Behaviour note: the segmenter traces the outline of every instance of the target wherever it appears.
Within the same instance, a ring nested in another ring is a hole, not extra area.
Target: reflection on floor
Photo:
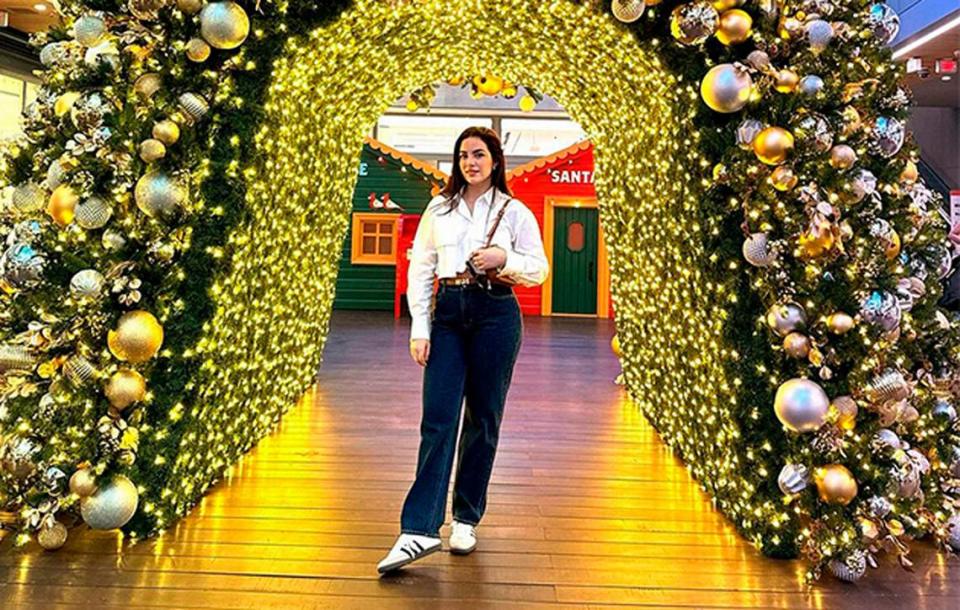
[[[951,565],[928,544],[917,544],[916,571],[908,574],[889,562],[855,586],[827,579],[809,591],[803,585],[801,563],[765,559],[736,535],[613,382],[619,367],[608,346],[614,330],[610,321],[526,318],[524,342],[511,391],[486,516],[479,530],[480,548],[468,557],[439,553],[395,577],[377,579],[374,566],[397,534],[399,509],[414,472],[418,439],[420,370],[407,356],[407,325],[384,314],[336,312],[318,384],[275,432],[234,468],[189,517],[159,538],[130,547],[121,546],[115,534],[75,530],[64,550],[46,555],[34,545],[0,553],[0,604],[1,608],[113,607],[206,608],[365,608],[445,606],[464,601],[474,608],[634,605],[677,607],[960,608],[960,561]]]

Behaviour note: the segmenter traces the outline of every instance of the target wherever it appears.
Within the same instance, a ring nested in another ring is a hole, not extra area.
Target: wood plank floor
[[[524,341],[511,390],[478,550],[467,558],[438,553],[397,576],[377,579],[375,564],[397,535],[399,509],[414,472],[418,439],[420,369],[407,358],[407,323],[378,313],[336,312],[318,383],[283,423],[216,486],[188,518],[160,537],[130,547],[113,534],[77,528],[62,551],[44,554],[34,544],[0,553],[0,608],[395,608],[469,606],[473,608],[610,607],[626,606],[687,607],[895,608],[960,608],[960,563],[935,553],[930,544],[916,543],[916,570],[910,574],[887,562],[855,586],[827,579],[812,589],[804,588],[800,562],[765,559],[740,539],[612,381],[619,368],[609,349],[610,321],[526,318]]]

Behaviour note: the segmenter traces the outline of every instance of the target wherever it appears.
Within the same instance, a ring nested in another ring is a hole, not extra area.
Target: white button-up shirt
[[[511,197],[492,187],[476,200],[472,214],[462,198],[453,212],[442,194],[432,199],[421,218],[413,244],[408,273],[407,299],[412,318],[411,339],[429,339],[430,335],[434,278],[452,278],[466,270],[466,262],[472,252],[485,246],[487,235],[502,205],[508,205],[490,245],[499,246],[506,252],[506,261],[498,275],[512,280],[521,285],[532,286],[542,284],[547,277],[549,265],[545,254],[540,232],[535,216],[520,200]]]

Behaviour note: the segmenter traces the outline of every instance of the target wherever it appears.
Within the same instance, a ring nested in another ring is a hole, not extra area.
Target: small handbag
[[[497,269],[489,269],[479,273],[473,266],[469,259],[466,266],[474,276],[485,276],[487,282],[510,286],[515,286],[517,282],[509,278],[499,276]],[[488,248],[491,246],[493,237],[499,225],[510,202],[509,198],[506,203],[500,209],[488,234],[484,248]]]

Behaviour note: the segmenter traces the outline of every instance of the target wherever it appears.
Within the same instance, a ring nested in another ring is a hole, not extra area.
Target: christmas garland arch
[[[947,546],[960,547],[960,436],[957,425],[957,324],[938,309],[939,283],[951,264],[938,199],[917,179],[917,153],[902,129],[909,101],[885,45],[896,35],[897,17],[887,6],[858,0],[726,0],[688,2],[481,0],[309,1],[85,0],[64,2],[65,27],[35,37],[45,69],[41,93],[25,114],[26,139],[6,147],[1,171],[10,196],[3,209],[0,312],[0,499],[14,514],[24,542],[34,532],[47,549],[65,541],[64,514],[77,511],[94,528],[123,528],[134,538],[152,535],[185,514],[226,469],[270,430],[309,384],[320,362],[362,138],[393,99],[453,76],[491,73],[553,94],[590,135],[596,147],[596,184],[609,245],[621,356],[629,394],[745,537],[771,556],[807,556],[815,576],[824,565],[840,578],[856,580],[879,550],[895,551],[907,565],[907,539],[932,533]]]

